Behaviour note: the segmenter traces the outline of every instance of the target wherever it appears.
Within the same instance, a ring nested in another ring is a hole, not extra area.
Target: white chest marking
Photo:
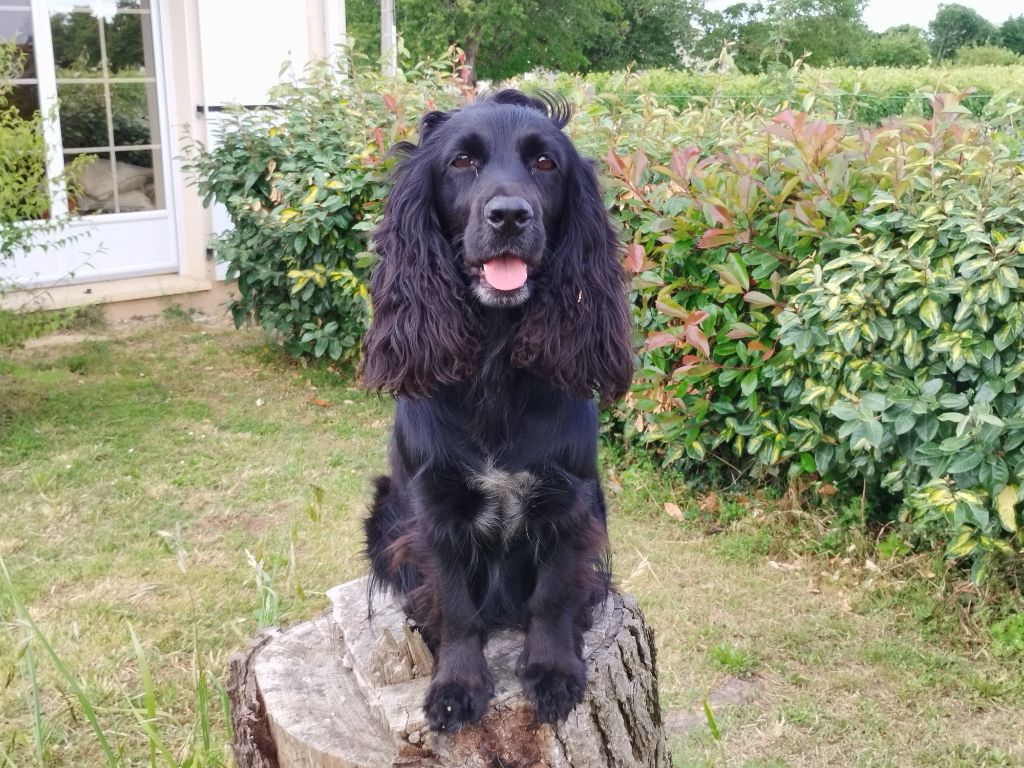
[[[531,473],[524,471],[512,474],[488,464],[484,471],[470,476],[468,482],[471,487],[483,493],[488,499],[473,519],[472,526],[476,535],[485,540],[501,539],[507,543],[524,527],[526,520],[526,503],[538,484],[538,480]]]

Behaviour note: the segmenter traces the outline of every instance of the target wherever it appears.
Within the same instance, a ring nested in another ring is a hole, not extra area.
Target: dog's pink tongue
[[[527,279],[527,268],[525,263],[520,259],[513,257],[499,257],[486,262],[483,267],[484,276],[488,284],[497,290],[506,291],[516,290],[524,285]]]

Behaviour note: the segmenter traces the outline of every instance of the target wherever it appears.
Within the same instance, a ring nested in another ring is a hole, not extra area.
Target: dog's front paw
[[[524,691],[534,707],[538,721],[544,723],[553,723],[565,719],[573,708],[582,701],[586,688],[586,669],[581,659],[575,659],[573,664],[545,665],[537,663],[526,665],[520,672],[520,680]]]
[[[463,682],[433,680],[426,696],[424,707],[430,728],[437,731],[453,732],[459,730],[464,724],[478,721],[483,715],[493,692],[493,687],[488,679],[483,678],[473,684],[467,684]]]

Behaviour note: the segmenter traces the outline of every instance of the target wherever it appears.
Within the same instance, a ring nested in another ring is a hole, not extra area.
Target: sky
[[[868,0],[863,16],[864,21],[870,29],[880,32],[897,25],[910,24],[926,29],[928,24],[935,16],[940,0]],[[946,0],[946,2],[956,2],[974,10],[998,26],[1010,16],[1024,15],[1024,0]],[[707,8],[722,9],[740,0],[707,0]]]

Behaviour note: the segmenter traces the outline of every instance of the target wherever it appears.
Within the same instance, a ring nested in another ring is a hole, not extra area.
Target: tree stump
[[[553,726],[539,724],[521,690],[514,668],[524,640],[521,631],[499,631],[490,636],[485,653],[495,679],[495,693],[484,719],[453,734],[429,731],[421,706],[430,679],[431,655],[394,598],[375,596],[370,619],[366,578],[329,590],[333,608],[319,618],[289,628],[265,631],[247,650],[230,658],[228,690],[232,706],[235,757],[239,768],[540,768],[668,768],[670,762],[662,725],[653,637],[634,599],[614,592],[596,613],[593,629],[585,635],[584,657],[588,666],[589,682],[584,701],[573,710],[566,721]]]

